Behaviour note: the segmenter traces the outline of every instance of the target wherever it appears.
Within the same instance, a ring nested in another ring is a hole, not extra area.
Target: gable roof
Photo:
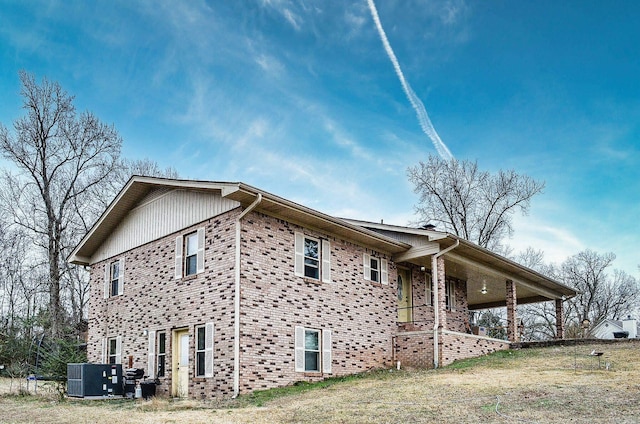
[[[263,199],[254,210],[325,232],[342,236],[352,241],[374,249],[392,254],[407,250],[409,245],[371,230],[350,223],[296,203],[240,182],[219,182],[169,179],[155,177],[133,176],[115,198],[69,256],[68,262],[81,265],[90,265],[92,256],[130,211],[137,206],[142,199],[154,189],[161,188],[183,189],[208,192],[217,192],[223,197],[237,202],[244,207],[250,205],[260,193]]]
[[[391,254],[397,262],[402,262],[414,258],[425,258],[456,244],[456,248],[446,255],[449,260],[486,270],[513,280],[527,287],[527,302],[575,296],[576,291],[537,272],[454,235],[444,232],[337,218],[240,182],[220,182],[170,179],[154,177],[133,176],[115,198],[69,256],[68,262],[81,265],[92,265],[94,254],[132,210],[136,208],[153,190],[186,190],[216,194],[243,207],[249,206],[260,196],[262,200],[253,210],[326,233],[335,235],[374,250]],[[473,302],[479,307],[493,307],[491,303],[483,303]],[[497,304],[504,303],[502,297]]]
[[[429,229],[413,228],[354,220],[347,221],[398,239],[405,239],[409,236],[422,237],[438,243],[441,250],[445,249],[458,243],[457,247],[448,253],[447,257],[451,260],[485,270],[493,274],[498,274],[524,285],[535,286],[538,292],[545,292],[551,298],[567,298],[575,296],[577,292],[573,289],[557,281],[538,272],[471,242],[450,233]],[[484,307],[492,307],[492,305],[478,305]],[[530,301],[538,301],[543,299],[532,299]]]

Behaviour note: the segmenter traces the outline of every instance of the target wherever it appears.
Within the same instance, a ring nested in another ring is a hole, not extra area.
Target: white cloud
[[[285,18],[292,26],[296,31],[299,31],[301,27],[301,23],[302,19],[297,15],[290,10],[285,8],[282,12]]]
[[[263,71],[272,76],[276,77],[282,74],[285,68],[283,64],[274,57],[266,54],[259,54],[255,59],[256,62],[260,67]]]
[[[559,264],[569,257],[583,250],[587,247],[581,239],[567,228],[560,227],[544,218],[530,215],[524,217],[516,213],[513,220],[514,228],[514,234],[512,238],[506,241],[514,250],[516,253],[526,250],[527,247],[531,247],[537,250],[542,250],[544,253],[545,262]]]

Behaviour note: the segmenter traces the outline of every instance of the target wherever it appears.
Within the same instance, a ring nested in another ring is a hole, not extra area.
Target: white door
[[[173,394],[174,396],[183,398],[188,396],[189,374],[189,337],[188,330],[176,331],[174,339],[176,342],[173,351],[173,366],[175,378],[173,380]]]

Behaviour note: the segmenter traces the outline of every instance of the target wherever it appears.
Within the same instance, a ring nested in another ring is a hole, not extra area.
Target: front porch
[[[556,339],[564,338],[563,317],[563,300],[575,295],[575,291],[538,273],[480,247],[451,235],[438,238],[437,243],[432,239],[414,254],[410,251],[397,256],[398,325],[394,341],[395,359],[401,366],[430,368],[447,365],[459,359],[474,357],[510,348],[510,343],[519,341],[521,331],[517,311],[518,305],[546,301],[554,301],[556,309]],[[506,340],[501,340],[473,332],[472,312],[491,308],[506,308]]]

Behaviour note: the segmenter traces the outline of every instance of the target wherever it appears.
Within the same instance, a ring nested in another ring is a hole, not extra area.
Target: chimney
[[[635,338],[638,336],[636,320],[631,318],[631,315],[628,315],[626,319],[622,321],[623,326],[623,330],[629,332],[629,338]]]

